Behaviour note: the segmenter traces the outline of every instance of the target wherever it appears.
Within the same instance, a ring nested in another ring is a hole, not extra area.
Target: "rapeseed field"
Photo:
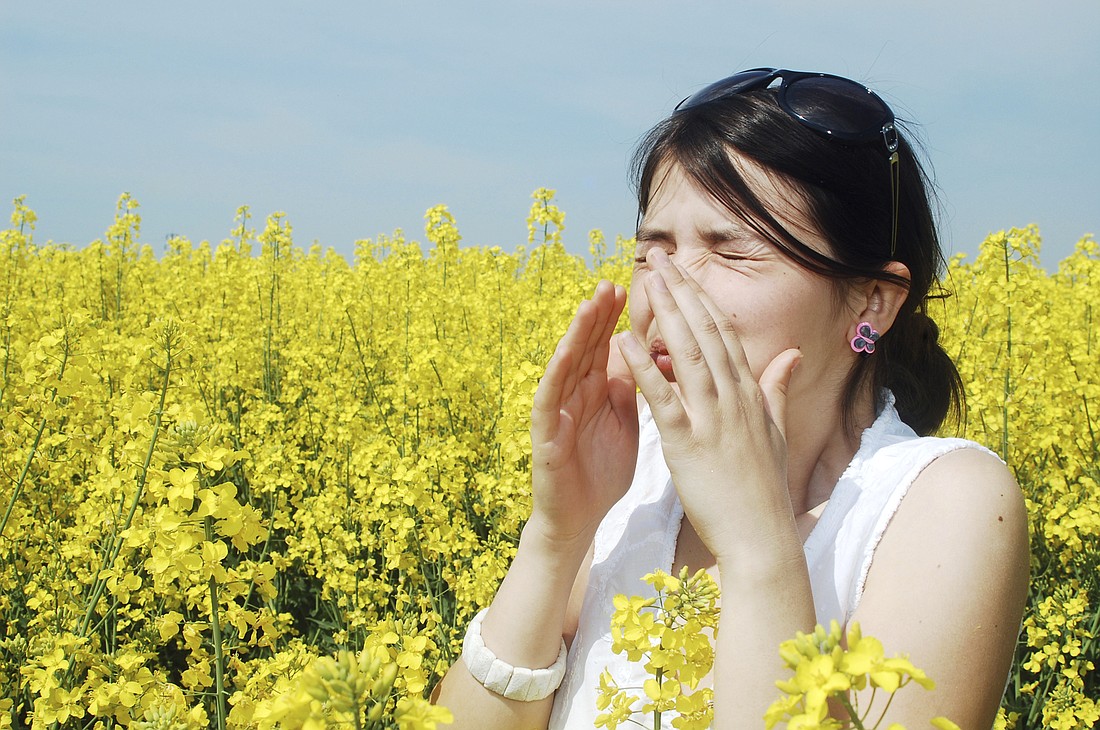
[[[546,189],[535,192],[527,244],[510,251],[460,244],[458,225],[442,205],[427,212],[424,245],[396,233],[358,242],[350,260],[318,246],[297,247],[287,215],[272,213],[258,230],[243,207],[228,238],[216,245],[172,238],[159,255],[141,242],[137,201],[125,194],[103,238],[83,247],[37,242],[34,212],[19,198],[0,246],[0,727],[104,728],[433,727],[449,720],[447,710],[427,704],[426,693],[459,654],[463,630],[478,608],[489,602],[511,559],[530,506],[528,416],[537,379],[574,309],[602,277],[627,284],[634,244],[591,232],[589,258],[566,253],[561,238],[565,218]],[[1034,227],[991,234],[974,260],[952,260],[943,283],[951,293],[933,312],[968,387],[962,433],[999,453],[1013,469],[1027,496],[1033,558],[1029,603],[999,725],[1012,728],[1088,728],[1100,718],[1100,642],[1100,249],[1090,236],[1052,273],[1039,266],[1039,233]]]

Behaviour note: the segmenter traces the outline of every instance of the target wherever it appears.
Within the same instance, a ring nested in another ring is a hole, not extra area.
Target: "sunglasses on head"
[[[765,88],[780,80],[776,96],[780,108],[805,126],[826,137],[850,144],[862,144],[882,139],[889,159],[893,209],[890,254],[894,255],[896,247],[898,208],[898,135],[892,110],[881,98],[868,88],[852,80],[830,74],[771,68],[759,68],[739,72],[710,85],[680,102],[673,113],[683,112],[710,102]]]

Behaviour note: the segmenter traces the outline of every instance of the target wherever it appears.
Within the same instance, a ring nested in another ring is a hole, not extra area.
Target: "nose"
[[[688,248],[678,248],[671,251],[666,252],[670,261],[686,272],[693,275],[701,270],[706,256],[705,252]]]

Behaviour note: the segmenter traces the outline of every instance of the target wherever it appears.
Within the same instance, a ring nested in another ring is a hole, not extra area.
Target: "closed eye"
[[[672,236],[666,233],[643,228],[637,233],[634,260],[636,266],[646,265],[646,254],[653,248],[662,248],[671,255],[677,249]]]

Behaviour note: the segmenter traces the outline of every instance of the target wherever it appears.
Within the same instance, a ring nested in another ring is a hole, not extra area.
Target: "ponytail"
[[[892,391],[900,418],[921,435],[930,435],[936,432],[950,416],[957,428],[960,424],[965,398],[961,377],[956,366],[939,342],[939,328],[922,307],[896,322],[881,339],[873,357],[883,357],[877,369],[884,377],[884,385]]]

